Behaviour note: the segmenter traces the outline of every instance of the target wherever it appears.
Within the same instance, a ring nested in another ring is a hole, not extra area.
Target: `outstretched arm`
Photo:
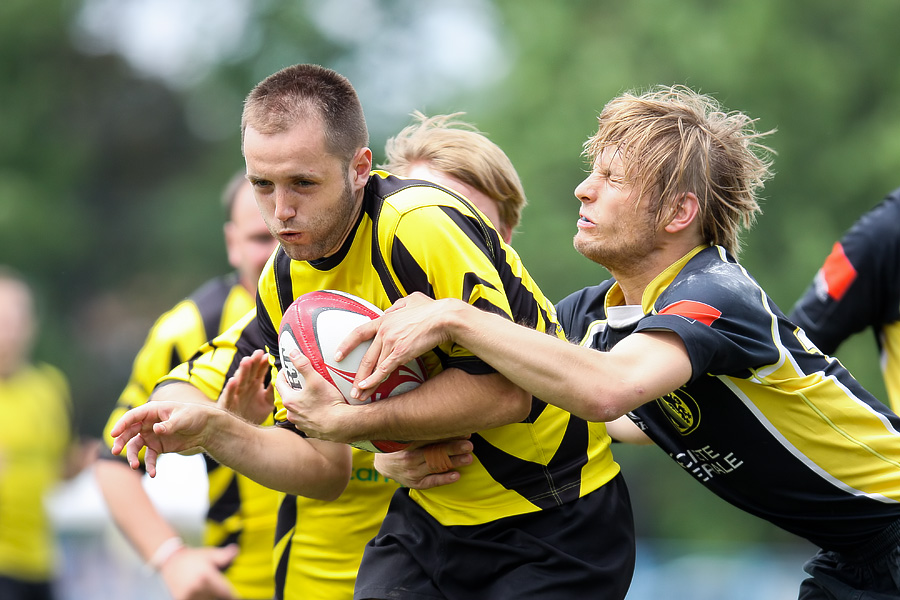
[[[191,548],[182,545],[177,532],[156,509],[143,487],[140,472],[133,471],[124,463],[114,460],[97,460],[94,467],[94,475],[116,525],[136,550],[144,562],[159,572],[174,600],[198,600],[211,597],[227,599],[236,598],[231,585],[222,573],[222,569],[234,560],[238,552],[238,546]]]
[[[642,332],[628,336],[608,352],[600,352],[555,338],[453,299],[434,300],[417,293],[402,299],[379,319],[358,327],[338,349],[344,355],[365,339],[375,337],[361,364],[356,383],[362,397],[395,368],[431,348],[438,342],[454,341],[485,361],[517,385],[543,400],[591,421],[611,421],[647,402],[665,395],[687,382],[692,373],[690,360],[681,338],[669,331]]]
[[[146,445],[145,464],[149,475],[155,476],[157,456],[166,452],[189,452],[202,449],[219,462],[270,488],[293,494],[324,500],[333,500],[341,494],[350,478],[350,447],[304,438],[287,429],[272,427],[259,427],[209,403],[174,401],[183,395],[188,399],[203,393],[189,384],[172,383],[156,389],[150,402],[130,410],[116,424],[110,432],[115,439],[112,450],[116,455],[126,450],[129,463],[133,468],[139,467],[138,452]]]

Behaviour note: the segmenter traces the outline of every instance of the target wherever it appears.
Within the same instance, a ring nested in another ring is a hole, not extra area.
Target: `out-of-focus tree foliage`
[[[96,436],[125,380],[132,358],[154,318],[206,279],[225,270],[218,197],[222,183],[241,165],[238,130],[241,101],[253,84],[286,64],[314,61],[340,70],[356,83],[370,119],[376,161],[381,158],[385,136],[403,126],[414,108],[429,113],[462,111],[507,151],[522,175],[530,201],[514,244],[550,298],[556,299],[608,276],[571,249],[578,204],[572,193],[587,168],[579,153],[606,101],[621,91],[677,82],[716,96],[727,109],[741,110],[758,119],[759,129],[778,129],[770,138],[777,175],[766,188],[763,217],[746,237],[742,261],[786,311],[805,288],[833,242],[863,212],[900,183],[900,110],[899,38],[900,4],[894,0],[867,0],[858,4],[808,0],[715,2],[708,0],[565,1],[509,0],[459,2],[470,11],[482,6],[506,58],[488,57],[470,79],[449,80],[421,63],[435,37],[421,32],[430,11],[445,20],[455,4],[405,1],[353,2],[329,14],[330,28],[321,23],[324,2],[256,2],[238,51],[195,79],[173,86],[139,74],[116,54],[88,55],[73,49],[73,24],[82,2],[9,0],[0,4],[0,259],[29,275],[41,295],[44,323],[38,355],[65,368],[74,382],[82,431]],[[699,523],[691,504],[703,505],[706,516],[726,510],[696,485],[679,486],[689,478],[653,449],[616,449],[628,472],[660,471],[660,476],[633,479],[643,532],[716,537],[717,526]],[[883,393],[872,343],[868,336],[851,341],[839,355],[870,388]],[[765,537],[751,518],[733,514],[723,537]],[[659,495],[663,484],[683,500],[671,510],[640,511],[642,504]],[[451,38],[461,62],[472,43],[466,28],[455,23]],[[431,86],[439,95],[424,95],[414,88]]]
[[[174,260],[168,251],[172,230],[159,228],[164,222],[152,205],[164,211],[174,208],[154,200],[178,177],[202,144],[186,135],[180,99],[163,85],[133,77],[123,62],[114,57],[85,57],[68,44],[68,26],[76,7],[69,3],[11,1],[0,5],[0,173],[0,261],[18,268],[32,281],[40,297],[43,334],[37,356],[61,365],[71,376],[77,397],[79,417],[90,418],[95,406],[107,407],[109,399],[95,395],[95,389],[109,391],[106,381],[121,383],[131,357],[102,355],[103,338],[116,339],[136,333],[117,329],[117,318],[161,307],[151,300],[160,284],[134,277],[136,270]],[[113,289],[122,292],[104,302],[104,294]],[[188,270],[203,271],[202,265],[185,264]],[[177,271],[168,274],[174,280],[187,275]],[[104,359],[101,365],[87,361],[88,357]]]

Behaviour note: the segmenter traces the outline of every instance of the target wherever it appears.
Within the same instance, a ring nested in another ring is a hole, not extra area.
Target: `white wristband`
[[[184,544],[182,538],[174,536],[161,543],[147,562],[146,566],[149,571],[159,572],[162,568],[175,553],[184,548]]]

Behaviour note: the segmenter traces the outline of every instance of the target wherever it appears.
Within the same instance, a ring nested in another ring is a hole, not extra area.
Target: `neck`
[[[342,248],[348,237],[354,229],[362,211],[365,193],[365,188],[360,189],[356,195],[355,207],[351,214],[353,215],[349,220],[345,231],[336,247],[325,256],[330,256],[338,252]]]
[[[671,244],[661,248],[657,251],[646,256],[631,268],[608,269],[616,280],[624,296],[626,304],[641,305],[644,292],[653,280],[674,263],[693,250],[700,243],[696,240],[691,240],[680,244]]]

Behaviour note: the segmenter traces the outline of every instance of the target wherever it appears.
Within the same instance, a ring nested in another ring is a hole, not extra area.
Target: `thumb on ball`
[[[296,369],[305,375],[310,372],[313,368],[310,361],[303,353],[298,350],[292,350],[288,353],[288,357]]]

